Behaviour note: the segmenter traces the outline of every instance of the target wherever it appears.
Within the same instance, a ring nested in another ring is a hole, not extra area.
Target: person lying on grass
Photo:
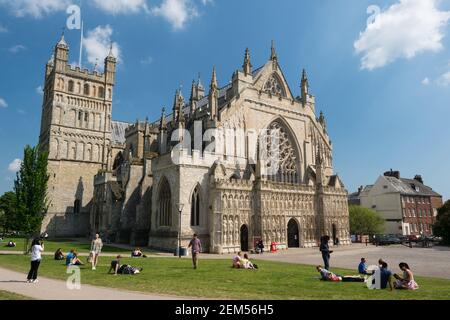
[[[121,255],[118,255],[115,260],[112,261],[108,273],[109,274],[113,271],[114,271],[114,275],[121,274],[126,274],[133,275],[138,274],[142,272],[143,268],[139,268],[128,265],[127,264],[121,265],[120,264]]]
[[[360,276],[343,276],[335,274],[327,270],[321,266],[320,265],[316,267],[316,269],[320,274],[320,280],[324,281],[341,282],[339,281],[346,282],[364,282],[364,278]]]

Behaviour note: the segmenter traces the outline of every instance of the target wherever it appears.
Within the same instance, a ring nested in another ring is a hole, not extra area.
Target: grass
[[[0,300],[32,300],[32,298],[27,297],[17,294],[6,291],[0,290]]]
[[[312,266],[254,260],[259,266],[260,270],[241,270],[231,269],[229,260],[201,260],[198,270],[193,270],[190,258],[167,258],[123,259],[122,263],[126,263],[145,268],[142,273],[134,276],[124,275],[115,276],[106,274],[109,267],[110,258],[102,257],[96,271],[92,271],[87,267],[81,270],[81,284],[86,284],[137,291],[184,296],[223,299],[280,299],[285,300],[292,299],[367,300],[376,299],[380,300],[427,299],[450,299],[450,280],[420,277],[415,277],[421,288],[416,291],[406,291],[370,290],[365,287],[364,283],[335,283],[319,281],[318,274]],[[40,275],[63,280],[67,279],[66,269],[62,262],[46,258],[41,264]],[[29,267],[29,258],[22,255],[0,255],[0,266],[16,270],[25,274]],[[337,273],[352,275],[354,271],[339,269],[332,269]]]
[[[44,241],[45,252],[49,252],[54,253],[58,248],[62,248],[62,252],[66,253],[73,249],[80,253],[88,253],[90,249],[90,242],[87,240],[60,239],[51,239]],[[24,247],[25,239],[23,238],[4,238],[2,242],[0,242],[0,250],[5,251],[23,251]],[[128,253],[131,252],[124,249],[106,245],[104,245],[101,252],[108,253]],[[12,241],[16,243],[16,247],[10,247],[12,248],[6,246],[9,241]]]

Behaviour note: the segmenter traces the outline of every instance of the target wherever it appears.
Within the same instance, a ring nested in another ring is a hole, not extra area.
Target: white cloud
[[[31,16],[35,18],[40,18],[51,13],[59,11],[65,11],[66,9],[72,2],[71,0],[0,0],[0,5],[8,8],[12,14],[18,17]]]
[[[7,108],[8,106],[7,102],[2,98],[0,98],[0,108]]]
[[[22,115],[24,115],[28,113],[23,109],[18,109],[17,112]]]
[[[14,172],[18,172],[20,169],[22,161],[21,159],[15,159],[9,164],[8,169],[9,171]]]
[[[421,83],[426,86],[430,84],[430,81],[428,77],[427,77],[423,79]]]
[[[362,55],[361,62],[361,69],[371,70],[385,66],[400,58],[414,58],[417,54],[429,51],[436,52],[443,48],[442,41],[444,35],[443,30],[450,18],[450,12],[440,11],[436,6],[439,0],[400,0],[400,2],[393,5],[378,15],[374,23],[368,25],[365,31],[360,34],[359,39],[355,41],[354,46],[356,53]]]
[[[42,96],[43,94],[43,88],[41,85],[36,88],[36,92],[37,94]]]
[[[23,45],[16,45],[14,46],[13,46],[8,49],[10,53],[11,53],[15,54],[20,52],[23,51],[27,50],[27,47]]]
[[[7,33],[8,31],[8,29],[4,26],[0,24],[0,33]]]
[[[450,84],[450,71],[448,71],[440,76],[437,80],[437,84],[441,86],[449,86]]]
[[[88,62],[93,65],[98,63],[99,69],[102,69],[102,64],[105,58],[108,54],[110,49],[111,43],[113,48],[112,51],[114,56],[120,61],[120,49],[119,45],[115,42],[112,43],[111,38],[113,33],[113,29],[108,25],[104,26],[98,26],[94,29],[89,31],[83,41],[84,47],[86,51],[87,57]]]
[[[149,11],[146,0],[111,0],[107,1],[103,0],[92,0],[93,4],[98,8],[107,13],[114,14],[114,15],[119,14],[123,14],[138,13],[143,12],[148,13]]]
[[[153,58],[150,56],[149,56],[145,58],[140,61],[140,63],[144,65],[148,65],[153,63]]]
[[[202,4],[204,5],[213,4],[214,2],[214,0],[201,0]]]
[[[164,0],[159,6],[152,8],[152,13],[157,16],[160,16],[167,20],[172,26],[174,30],[178,30],[183,29],[187,21],[198,16],[198,12],[196,8],[193,3],[189,0]]]

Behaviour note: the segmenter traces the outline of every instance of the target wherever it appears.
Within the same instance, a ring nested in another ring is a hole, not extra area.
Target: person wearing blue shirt
[[[361,261],[358,266],[358,270],[359,274],[364,274],[364,275],[368,274],[367,271],[366,264],[366,260],[365,258],[361,258]]]
[[[75,257],[74,252],[74,250],[72,250],[67,254],[66,259],[66,265],[69,266],[72,262],[73,258]]]

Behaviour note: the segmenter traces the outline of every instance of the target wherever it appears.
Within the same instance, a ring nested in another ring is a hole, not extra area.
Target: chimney
[[[423,179],[421,175],[415,175],[414,180],[415,180],[421,183],[422,185],[424,183]]]
[[[389,177],[394,177],[398,179],[400,179],[400,171],[393,171],[391,168],[390,171],[385,172],[384,175],[384,176]]]

